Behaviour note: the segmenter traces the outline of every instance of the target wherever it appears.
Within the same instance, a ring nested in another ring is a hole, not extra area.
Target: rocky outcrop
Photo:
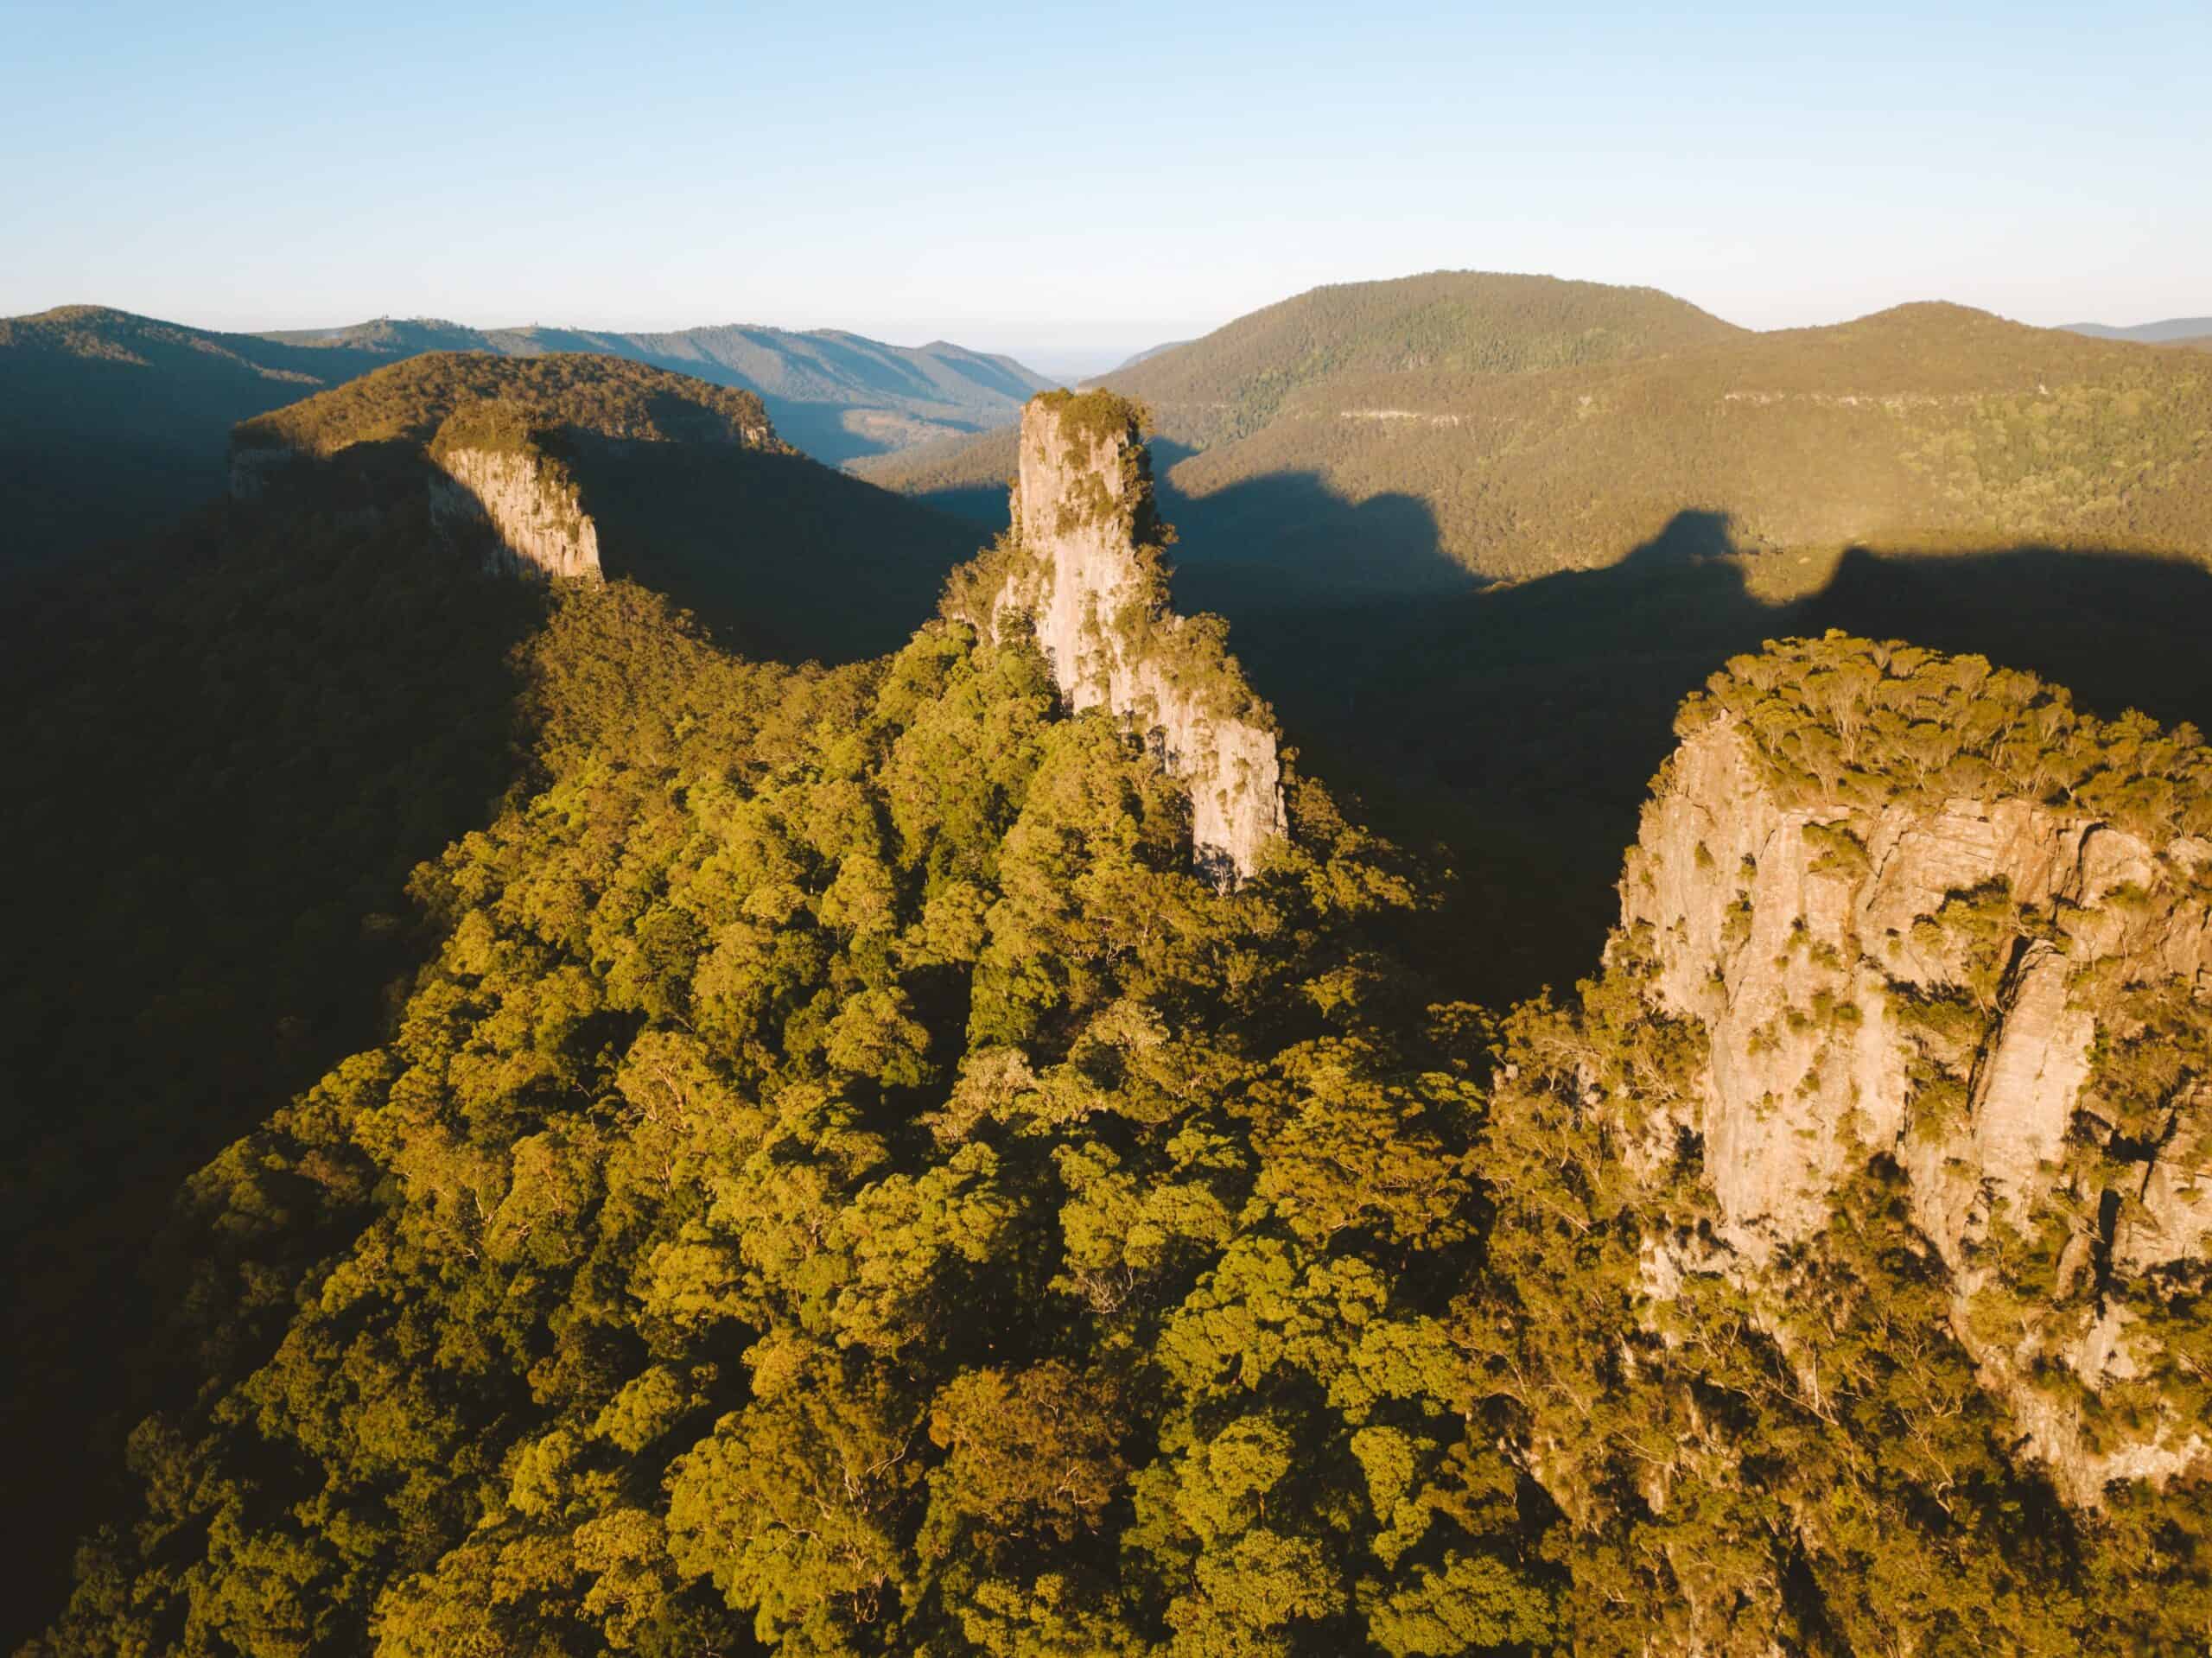
[[[291,499],[348,518],[377,518],[426,496],[431,524],[449,545],[478,559],[489,574],[594,581],[601,576],[598,530],[565,457],[576,439],[532,422],[524,409],[494,400],[467,404],[442,420],[424,448],[378,441],[343,447],[327,454],[295,446],[261,429],[243,430],[233,438],[230,460],[230,496],[242,505]]]
[[[1191,794],[1195,858],[1224,882],[1250,875],[1268,841],[1287,831],[1276,735],[1271,719],[1223,647],[1220,627],[1210,619],[1178,617],[1167,607],[1148,461],[1131,405],[1107,393],[1046,394],[1024,409],[1009,534],[985,567],[990,580],[974,619],[995,633],[1014,626],[1032,628],[1071,710],[1104,708],[1127,720]]]
[[[531,447],[497,450],[454,447],[433,450],[438,474],[430,480],[431,519],[446,535],[480,546],[488,568],[499,571],[564,579],[596,579],[601,575],[597,529],[582,505],[577,486],[559,464]]]
[[[1909,1174],[1913,1215],[1950,1274],[1954,1327],[2069,1496],[2094,1502],[2108,1478],[2166,1477],[2212,1454],[2212,1433],[2187,1403],[2202,1379],[2167,1388],[2177,1368],[2164,1336],[2168,1293],[2194,1294],[2212,1223],[2212,1099],[2188,1055],[2212,1026],[2212,843],[2195,835],[2132,829],[2079,806],[1917,792],[1890,799],[1780,789],[1747,721],[1723,713],[1691,733],[1660,777],[1625,870],[1613,966],[1632,960],[1654,1013],[1696,1022],[1710,1042],[1686,1122],[1658,1125],[1652,1147],[1684,1128],[1700,1139],[1729,1269],[1758,1281],[1828,1217],[1832,1194],[1851,1170],[1883,1153]],[[1662,1296],[1681,1271],[1710,1267],[1710,1243],[1654,1266],[1651,1288]]]
[[[568,353],[513,359],[467,352],[429,352],[238,424],[231,439],[231,497],[242,504],[279,502],[347,519],[423,511],[448,543],[494,573],[574,580],[596,580],[602,575],[599,527],[586,504],[585,478],[594,492],[645,453],[738,451],[789,455],[756,395],[626,360]]]

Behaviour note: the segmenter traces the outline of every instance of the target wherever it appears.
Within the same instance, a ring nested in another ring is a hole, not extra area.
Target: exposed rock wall
[[[1725,717],[1690,735],[1662,774],[1623,880],[1623,936],[1652,962],[1644,993],[1661,1012],[1698,1020],[1711,1039],[1693,1121],[1736,1269],[1754,1279],[1827,1217],[1829,1194],[1852,1166],[1886,1151],[1910,1176],[1915,1216],[1950,1270],[1955,1329],[2070,1496],[2094,1502],[2107,1477],[2164,1477],[2206,1456],[2212,1429],[2153,1401],[2129,1434],[2083,1433],[2079,1394],[2125,1391],[2162,1363],[2158,1334],[2130,1292],[2152,1274],[2199,1271],[2212,1216],[2212,1164],[2200,1134],[2174,1131],[2183,1118],[2211,1109],[2199,1094],[2171,1102],[2165,1140],[2149,1150],[2113,1145],[2126,1112],[2100,1091],[2102,1055],[2143,1030],[2143,997],[2212,991],[2212,843],[2184,836],[2155,846],[2091,816],[2019,800],[1784,807],[1764,784],[1740,727]],[[2056,1227],[2066,1237],[2056,1274],[2003,1320],[1975,1314],[2022,1287],[1998,1264],[2012,1244]],[[1654,1276],[1660,1294],[1678,1264],[1661,1261]]]
[[[1071,710],[1105,707],[1128,721],[1192,795],[1195,857],[1224,880],[1250,875],[1267,842],[1287,830],[1276,736],[1271,721],[1213,633],[1168,610],[1159,565],[1149,466],[1128,407],[1107,394],[1038,397],[1023,411],[1005,581],[988,602],[992,626],[1027,618]]]
[[[597,579],[601,571],[596,524],[583,509],[576,486],[561,470],[532,448],[492,450],[448,448],[434,456],[439,472],[430,481],[432,521],[450,535],[482,541],[490,569],[564,579]]]
[[[493,427],[498,443],[450,440],[451,420],[426,449],[411,457],[395,457],[385,445],[365,445],[321,457],[282,443],[232,442],[228,492],[236,502],[257,505],[275,495],[302,498],[343,516],[378,517],[427,492],[431,522],[443,537],[463,552],[474,552],[492,574],[594,580],[602,574],[597,528],[566,465],[518,420],[502,426],[484,419],[481,406],[469,411],[478,427]]]

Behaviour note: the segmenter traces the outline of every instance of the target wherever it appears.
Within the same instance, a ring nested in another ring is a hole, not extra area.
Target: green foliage
[[[1117,442],[1137,447],[1150,432],[1153,422],[1149,410],[1139,401],[1103,389],[1077,392],[1061,388],[1041,392],[1031,400],[1052,412],[1063,438],[1080,450],[1091,451]]]
[[[1832,630],[1820,638],[1772,642],[1764,653],[1735,657],[1682,707],[1676,730],[1686,736],[1726,718],[1747,737],[1769,782],[1789,804],[1844,804],[1871,810],[1897,801],[1936,804],[1953,797],[1988,801],[2012,797],[2115,823],[2153,843],[2212,830],[2212,753],[2192,726],[2167,728],[2133,711],[2108,721],[2075,709],[2068,692],[2021,671],[1994,668],[1980,656],[1948,657],[1894,641],[1879,644]],[[1807,828],[1827,859],[1855,860],[1834,825]]]
[[[1463,1060],[1403,1017],[1419,992],[1375,952],[1370,929],[1408,895],[1389,856],[1300,784],[1300,841],[1256,880],[1224,893],[1191,870],[1182,791],[1112,721],[1056,718],[1034,651],[935,624],[894,658],[836,671],[748,664],[718,654],[645,594],[619,585],[566,594],[527,658],[539,735],[533,787],[417,872],[413,886],[439,940],[383,1046],[350,1061],[197,1178],[194,1226],[219,1239],[187,1320],[208,1375],[196,1402],[140,1430],[138,1520],[87,1553],[79,1595],[41,1650],[93,1651],[150,1628],[183,1653],[690,1650],[759,1642],[788,1652],[1431,1651],[1452,1631],[1507,1645],[1545,1627],[1549,1591],[1489,1439],[1471,1435],[1434,1307],[1437,1286],[1473,1268],[1480,1204],[1469,1146],[1484,1107]],[[269,1214],[270,1191],[296,1190],[297,1220]]]
[[[1808,823],[1803,828],[1802,835],[1814,854],[1808,867],[1812,873],[1837,875],[1847,880],[1855,880],[1871,867],[1865,844],[1847,823]]]
[[[1384,371],[1442,370],[1481,376],[1509,375],[1614,360],[1733,337],[1738,330],[1656,290],[1479,272],[1435,272],[1401,280],[1323,287],[1247,315],[1206,336],[1108,376],[1114,391],[1145,399],[1177,441],[1198,447],[1246,435],[1269,423],[1294,392],[1306,386]]]
[[[233,441],[242,448],[283,447],[325,457],[357,445],[401,441],[428,446],[448,420],[460,414],[463,425],[448,441],[459,445],[471,430],[510,448],[523,428],[567,428],[612,440],[734,444],[782,452],[758,396],[615,357],[568,353],[513,359],[474,352],[434,352],[376,370],[335,389],[239,424]]]
[[[1471,273],[1437,273],[1405,281],[1323,289],[1247,315],[1211,335],[1106,377],[1114,391],[1143,398],[1180,454],[1166,477],[1194,549],[1225,556],[1299,539],[1321,504],[1413,510],[1422,519],[1413,579],[1433,586],[1440,561],[1497,581],[1613,564],[1658,540],[1686,510],[1726,514],[1742,549],[1788,556],[1746,562],[1747,572],[1787,597],[1805,592],[1853,544],[1932,552],[2026,543],[2205,558],[2212,475],[2212,374],[2197,352],[2157,352],[2014,324],[1957,305],[1913,304],[1829,327],[1747,334],[1656,291]],[[990,434],[876,460],[866,476],[971,511],[1008,473],[1005,440]],[[1338,581],[1353,580],[1367,551],[1354,524],[1346,543],[1320,549]]]
[[[1249,882],[1220,891],[1190,868],[1187,797],[1116,721],[1062,716],[1034,648],[942,619],[889,658],[827,670],[729,657],[655,595],[621,582],[564,593],[519,658],[532,750],[499,811],[415,869],[426,949],[382,1033],[186,1182],[174,1341],[194,1376],[130,1434],[131,1502],[81,1548],[75,1593],[33,1654],[690,1653],[1293,1655],[1549,1651],[2126,1653],[2184,1649],[2212,1624],[2201,1484],[2116,1485],[2102,1511],[2064,1506],[1955,1331],[1958,1287],[1914,1223],[1904,1175],[1869,1153],[1836,1192],[1830,1223],[1756,1273],[1718,1270],[1696,1105],[1712,1057],[1705,1026],[1657,1009],[1652,929],[1618,934],[1600,978],[1498,1020],[1436,996],[1389,948],[1393,925],[1433,897],[1307,778],[1287,779],[1294,835]],[[2081,721],[2061,696],[1927,654],[1834,638],[1732,666],[1686,721],[1736,720],[1784,792],[1877,810],[1975,765],[2049,777],[2037,797],[2158,804],[2145,823],[2195,822],[2193,737]],[[2102,1191],[2201,1162],[2212,1033],[2186,988],[2083,984],[2113,1007],[2070,1151],[2095,1200],[1998,1217],[1970,1319],[2037,1344],[2110,1293],[2159,1342],[2136,1392],[2045,1390],[2114,1434],[2208,1403],[2201,1274],[2124,1283],[2107,1267],[2140,1216]],[[1953,1101],[2018,946],[2049,932],[1996,886],[1953,894],[1928,924],[1955,975],[1902,1015]],[[1809,830],[1816,863],[1855,874],[1867,854],[1846,818]],[[2095,764],[2064,770],[2012,743],[2087,734]],[[1796,1019],[1847,1026],[1857,1008],[1824,990]],[[1938,722],[1964,730],[1955,751],[1913,734]]]

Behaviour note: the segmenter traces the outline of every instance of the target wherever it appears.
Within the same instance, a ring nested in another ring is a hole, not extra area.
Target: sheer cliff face
[[[1224,880],[1249,875],[1268,840],[1286,832],[1277,740],[1270,721],[1221,646],[1217,631],[1169,612],[1159,565],[1149,468],[1129,406],[1105,394],[1040,396],[1024,409],[1005,581],[990,599],[990,624],[995,630],[1023,617],[1033,626],[1067,705],[1076,710],[1103,707],[1128,720],[1191,793],[1195,856]]]
[[[596,525],[582,507],[578,489],[562,467],[533,449],[491,450],[456,448],[436,454],[435,463],[441,473],[430,481],[432,521],[448,534],[483,543],[487,567],[496,571],[568,579],[597,579],[601,572]]]
[[[1694,1021],[1710,1039],[1689,1108],[1719,1210],[1726,1270],[1785,1280],[1788,1246],[1825,1223],[1834,1188],[1872,1155],[1888,1154],[1910,1177],[1913,1215],[1949,1272],[1955,1328],[2068,1495],[2094,1502],[2107,1479],[2167,1476],[2212,1452],[2191,1400],[2202,1390],[2202,1356],[2182,1352],[2171,1298],[2196,1294],[2212,1228],[2212,1109],[2194,1050],[2211,1025],[2202,1001],[2212,981],[2212,843],[2187,834],[2144,838],[2091,814],[2018,798],[1785,801],[1740,722],[1725,715],[1690,735],[1662,776],[1625,872],[1615,965],[1633,956],[1655,1011]],[[1685,1263],[1660,1260],[1659,1286]]]
[[[787,454],[754,395],[617,359],[560,353],[540,359],[508,359],[467,352],[420,355],[239,424],[232,435],[231,494],[238,502],[289,501],[321,511],[375,516],[424,505],[444,539],[495,574],[591,580],[601,575],[600,530],[577,475],[581,468],[598,485],[651,446]]]

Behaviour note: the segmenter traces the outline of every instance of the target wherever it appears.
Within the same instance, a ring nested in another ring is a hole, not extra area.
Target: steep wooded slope
[[[376,1036],[380,988],[420,954],[404,891],[410,869],[491,814],[513,775],[516,682],[507,654],[542,618],[545,593],[518,582],[486,581],[434,542],[420,506],[368,521],[205,509],[156,538],[20,578],[0,614],[0,734],[10,758],[10,786],[0,793],[0,855],[20,872],[6,908],[24,942],[0,967],[0,1240],[13,1268],[0,1290],[0,1429],[18,1449],[20,1489],[45,1494],[0,1513],[0,1540],[21,1580],[58,1579],[67,1568],[67,1532],[88,1522],[120,1463],[121,1432],[161,1396],[159,1318],[177,1286],[162,1281],[159,1240],[178,1181],[341,1052]]]
[[[565,353],[512,359],[479,353],[435,353],[407,359],[240,427],[234,456],[240,494],[259,491],[264,473],[309,455],[315,494],[333,506],[420,494],[461,511],[472,499],[513,559],[557,573],[632,576],[671,595],[740,649],[793,659],[866,656],[896,643],[932,605],[947,571],[975,548],[972,528],[796,454],[774,434],[758,396],[626,359]]]
[[[1098,384],[1147,403],[1163,436],[1193,448],[1248,435],[1266,425],[1300,388],[1358,375],[1419,370],[1459,375],[1510,374],[1628,359],[1730,339],[1743,331],[1656,289],[1484,272],[1435,272],[1404,279],[1322,287],[1243,317],[1199,340],[1161,351],[1103,377]]]
[[[135,1496],[80,1554],[77,1592],[35,1654],[162,1646],[211,1654],[768,1650],[796,1654],[1437,1655],[2184,1651],[2212,1626],[2203,1483],[2188,1462],[2057,1490],[2014,1392],[1977,1369],[1975,1344],[2065,1334],[2101,1295],[2140,1295],[2131,1362],[2093,1407],[2058,1374],[2037,1383],[2118,1439],[2203,1401],[2202,1260],[2140,1274],[2128,1199],[2008,1211],[2037,1229],[1988,1278],[1955,1265],[1880,1140],[1864,1134],[1770,1280],[1732,1269],[1722,1134],[1694,1133],[1707,1070],[1773,1048],[1665,1001],[1663,948],[1696,974],[1701,912],[1655,920],[1633,906],[1604,973],[1567,1006],[1533,1003],[1499,1025],[1410,975],[1381,945],[1420,889],[1308,781],[1289,789],[1293,833],[1249,885],[1224,893],[1189,869],[1185,793],[1114,718],[1063,715],[1039,652],[933,624],[893,659],[824,674],[731,662],[622,586],[569,588],[529,664],[541,714],[535,790],[417,875],[437,943],[384,1043],[346,1060],[189,1183],[174,1350],[205,1379],[133,1436]],[[1782,720],[1715,696],[1777,756],[1774,789],[1815,783],[1852,810],[1922,812],[1928,789],[1965,786],[2168,843],[2202,826],[2204,757],[2193,734],[2081,721],[2033,683],[1894,648],[1877,657],[1862,746],[1844,775],[1853,696],[1808,671]],[[2203,936],[2187,858],[2073,919],[2154,947],[2084,990],[2133,1007],[2098,1058],[2097,1121],[2063,1157],[2085,1190],[2202,1165],[2205,1013],[2154,941]],[[1849,837],[1792,825],[1741,945],[1831,970],[1821,886],[1851,885]],[[1936,1043],[1972,1030],[1993,932],[1974,892],[1963,920],[1936,893],[1923,1030]],[[1985,1095],[1941,1087],[1940,1062],[1904,1106],[1973,1122]],[[1801,1011],[1814,1036],[1875,1026],[1834,997]],[[1769,692],[1806,660],[1795,645],[1732,677]],[[1694,845],[1649,889],[1703,879]]]
[[[315,352],[250,335],[215,334],[100,307],[73,306],[0,321],[0,575],[51,565],[108,538],[139,534],[221,492],[228,432],[234,422],[305,397],[375,366],[383,359],[359,349]]]

